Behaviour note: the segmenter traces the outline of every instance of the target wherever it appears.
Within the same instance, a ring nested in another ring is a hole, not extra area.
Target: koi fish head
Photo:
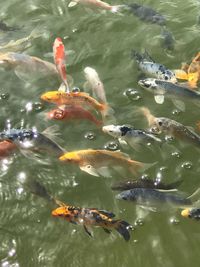
[[[44,101],[51,102],[49,103],[54,103],[60,100],[63,95],[64,92],[56,91],[51,91],[47,92],[41,95],[41,99]]]
[[[184,217],[189,218],[193,218],[197,220],[200,220],[200,209],[198,208],[194,208],[192,209],[186,209],[182,210],[181,215]]]
[[[106,125],[105,127],[104,125],[102,129],[103,131],[104,132],[114,137],[114,138],[118,138],[122,136],[125,136],[127,132],[131,130],[132,129],[128,126],[124,125],[120,126],[110,125]]]
[[[81,161],[81,158],[77,152],[70,152],[66,153],[59,158],[59,160],[67,162],[71,162],[78,163]]]
[[[156,83],[156,79],[150,78],[146,78],[148,79],[139,80],[138,83],[141,87],[149,91],[149,92],[156,91],[156,90],[158,87],[158,85]]]
[[[63,119],[65,114],[64,115],[64,110],[63,110],[59,108],[55,109],[54,109],[47,113],[47,117],[50,119],[61,120]]]
[[[52,211],[52,216],[59,217],[57,216],[61,217],[65,217],[68,213],[68,209],[67,211],[66,207],[60,207]]]
[[[151,126],[151,132],[155,134],[158,134],[165,131],[170,129],[171,125],[170,127],[170,122],[167,118],[163,118],[162,117],[158,118],[155,118],[153,124]]]

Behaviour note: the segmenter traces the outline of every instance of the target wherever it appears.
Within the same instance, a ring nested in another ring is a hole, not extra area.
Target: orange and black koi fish
[[[193,208],[191,209],[186,209],[182,210],[181,215],[186,218],[191,218],[196,220],[200,220],[200,208]]]
[[[65,48],[61,38],[56,38],[54,42],[53,47],[54,61],[57,69],[66,87],[66,91],[69,92],[69,86],[67,81],[67,77],[65,63]]]
[[[61,106],[57,108],[50,111],[47,115],[49,119],[60,120],[64,121],[73,120],[82,120],[80,119],[88,120],[96,124],[96,126],[102,126],[102,121],[98,120],[91,112],[85,109],[80,106],[65,106],[63,107]]]
[[[69,222],[74,224],[83,225],[84,228],[86,232],[89,236],[92,236],[91,232],[89,231],[87,227],[92,226],[102,227],[105,232],[107,233],[111,233],[111,230],[114,229],[120,233],[127,242],[130,238],[129,228],[131,228],[131,225],[125,221],[121,220],[114,220],[115,215],[111,212],[109,212],[105,210],[99,210],[95,208],[82,208],[73,206],[69,206],[65,204],[62,203],[60,207],[52,211],[52,216],[58,217],[62,217]]]

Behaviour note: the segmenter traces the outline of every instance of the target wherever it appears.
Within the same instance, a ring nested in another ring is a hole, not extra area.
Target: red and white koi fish
[[[69,86],[67,80],[66,68],[65,63],[65,48],[61,38],[59,38],[59,37],[55,39],[53,46],[54,61],[57,69],[60,75],[60,76],[66,87],[66,91],[69,92]]]

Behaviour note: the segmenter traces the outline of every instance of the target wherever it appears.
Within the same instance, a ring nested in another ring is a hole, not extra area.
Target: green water
[[[44,156],[41,164],[25,157],[19,152],[12,157],[0,162],[0,261],[2,267],[12,266],[17,267],[45,266],[49,267],[66,266],[109,266],[166,267],[199,266],[200,225],[198,221],[182,218],[179,209],[170,208],[156,213],[138,208],[135,204],[116,200],[115,193],[110,189],[110,185],[127,177],[116,173],[111,179],[93,177],[81,172],[78,168],[62,164],[52,155]],[[43,35],[33,41],[25,53],[53,62],[51,53],[53,40],[58,36],[64,39],[66,50],[72,50],[67,59],[67,71],[73,78],[75,86],[82,88],[85,81],[83,71],[87,65],[96,69],[104,84],[108,101],[115,111],[118,124],[128,123],[140,128],[147,127],[146,121],[135,113],[135,107],[146,106],[150,108],[153,114],[172,118],[186,125],[194,126],[199,119],[199,108],[191,103],[186,103],[186,112],[178,112],[170,100],[166,99],[163,105],[157,105],[151,94],[144,91],[136,84],[140,74],[137,67],[130,58],[131,49],[139,50],[147,49],[154,59],[172,69],[180,68],[181,62],[189,61],[199,50],[200,36],[200,25],[198,25],[199,1],[149,1],[143,1],[143,4],[150,6],[167,17],[167,29],[172,32],[175,39],[174,51],[166,51],[162,46],[161,29],[159,25],[142,22],[136,17],[132,15],[117,16],[108,12],[100,12],[80,6],[71,9],[67,8],[67,1],[61,0],[38,1],[23,0],[1,1],[0,19],[19,29],[14,32],[0,33],[0,44],[27,36],[37,26]],[[2,69],[0,73],[0,93],[8,93],[10,98],[0,100],[1,108],[0,121],[2,130],[6,120],[10,119],[13,126],[19,126],[22,120],[25,127],[37,126],[41,132],[49,126],[57,124],[61,134],[59,144],[69,150],[92,148],[103,148],[105,144],[114,139],[104,134],[91,123],[87,121],[65,123],[48,121],[45,114],[52,106],[46,104],[42,109],[26,113],[23,109],[28,102],[38,103],[41,93],[58,88],[60,81],[54,77],[21,81],[13,71],[6,71]],[[64,202],[83,207],[95,207],[113,211],[117,218],[122,218],[135,226],[130,242],[125,242],[115,231],[109,236],[101,228],[93,228],[93,239],[87,236],[81,226],[72,225],[61,219],[51,217],[51,211],[55,206],[32,194],[26,184],[33,179],[38,180],[56,197]],[[167,149],[167,145],[158,153],[136,152],[131,149],[122,150],[135,159],[145,162],[159,162],[147,174],[152,178],[161,177],[163,182],[171,182],[180,178],[184,179],[180,189],[190,195],[199,187],[199,150],[193,146],[173,141],[173,149]],[[142,98],[137,101],[123,93],[130,88],[137,90]],[[89,130],[96,136],[92,141],[84,137]]]

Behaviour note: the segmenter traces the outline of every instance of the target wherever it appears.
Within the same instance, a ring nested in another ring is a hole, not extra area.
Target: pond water
[[[43,155],[41,163],[26,157],[17,151],[13,156],[0,161],[0,263],[2,267],[13,266],[31,267],[38,266],[77,266],[125,266],[155,266],[175,267],[182,266],[199,266],[200,225],[198,221],[182,218],[179,209],[167,208],[159,212],[154,212],[142,209],[134,204],[115,199],[116,192],[111,190],[111,186],[114,182],[133,177],[115,173],[112,178],[94,177],[83,172],[77,167],[61,163],[56,159],[55,155]],[[67,53],[67,71],[73,78],[73,86],[83,89],[85,80],[83,70],[87,66],[95,67],[104,84],[108,101],[114,110],[118,124],[131,124],[138,128],[148,127],[145,119],[136,112],[138,106],[146,106],[157,116],[164,116],[193,127],[200,118],[199,107],[188,101],[185,112],[178,111],[169,98],[161,105],[156,104],[152,95],[138,86],[137,81],[143,75],[130,57],[132,49],[142,52],[146,49],[154,59],[172,69],[180,68],[182,62],[190,62],[191,58],[199,51],[200,36],[199,11],[200,2],[196,0],[180,1],[160,1],[146,0],[141,3],[153,8],[166,17],[166,28],[175,38],[174,49],[168,51],[163,45],[162,27],[141,20],[132,14],[119,15],[78,5],[68,9],[68,2],[63,0],[25,0],[1,1],[0,19],[10,26],[16,27],[16,31],[0,32],[0,45],[28,36],[35,27],[41,36],[34,39],[24,53],[53,62],[52,45],[56,37],[62,37]],[[34,77],[28,72],[23,75],[23,79],[19,79],[13,70],[1,70],[0,103],[1,107],[0,122],[2,131],[6,120],[10,120],[13,127],[19,127],[22,123],[25,128],[35,126],[41,131],[54,124],[58,124],[60,135],[59,144],[69,151],[78,149],[95,148],[103,149],[106,143],[114,140],[88,121],[58,122],[47,120],[45,114],[54,105],[40,104],[40,96],[43,92],[58,89],[60,82],[58,78],[50,76],[41,78]],[[182,179],[180,190],[190,195],[199,187],[199,150],[193,145],[173,140],[170,149],[165,145],[157,152],[142,150],[138,152],[130,148],[120,150],[129,154],[131,158],[145,162],[156,162],[158,163],[146,172],[151,179],[160,178],[166,183]],[[116,214],[116,218],[122,218],[134,226],[129,243],[125,242],[115,230],[108,236],[101,228],[93,228],[93,239],[86,235],[82,227],[71,224],[61,219],[51,217],[51,211],[56,207],[44,199],[30,193],[28,182],[35,179],[43,184],[52,195],[64,202],[82,207],[95,207],[112,211]],[[34,109],[29,112],[25,111],[27,103],[34,103]],[[87,132],[93,132],[94,138],[86,138]],[[117,4],[131,3],[131,0],[123,1],[118,0]],[[115,0],[110,0],[110,4],[115,4]],[[141,97],[136,98],[134,92]]]

